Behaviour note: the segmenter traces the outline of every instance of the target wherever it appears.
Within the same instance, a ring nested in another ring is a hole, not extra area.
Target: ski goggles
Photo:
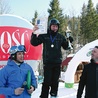
[[[25,52],[26,50],[26,49],[24,45],[21,45],[17,46],[12,46],[9,51],[10,54],[14,54],[18,52],[23,52],[21,51]]]

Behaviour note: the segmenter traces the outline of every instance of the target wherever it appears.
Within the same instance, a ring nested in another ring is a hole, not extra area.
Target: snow
[[[59,84],[58,94],[58,98],[76,98],[77,91],[78,87],[78,83],[74,84],[74,87],[72,88],[66,88],[65,89],[64,84],[65,83],[61,82]],[[38,84],[38,88],[34,91],[31,98],[39,98],[41,92],[41,88],[42,84]],[[84,97],[84,92],[83,95]],[[82,98],[84,98],[83,96]],[[49,96],[50,96],[50,95],[49,94]]]

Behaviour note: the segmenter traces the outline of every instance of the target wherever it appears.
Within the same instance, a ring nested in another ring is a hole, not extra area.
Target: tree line
[[[59,0],[51,0],[49,6],[51,7],[47,9],[47,11],[49,15],[48,17],[48,21],[53,18],[55,18],[59,20],[60,22],[60,27],[59,32],[63,34],[65,36],[66,31],[67,29],[67,25],[70,28],[71,32],[71,34],[74,40],[73,45],[73,52],[75,52],[75,50],[77,47],[77,45],[82,46],[83,46],[88,43],[92,41],[97,39],[98,37],[98,5],[97,3],[95,8],[94,5],[92,1],[93,0],[88,0],[88,4],[87,5],[84,3],[81,9],[82,10],[80,16],[76,16],[78,17],[74,16],[76,15],[70,16],[66,14],[63,14],[63,10],[64,9],[60,8],[60,4]],[[6,3],[6,5],[4,4],[3,6],[3,0],[0,0],[0,14],[7,13],[9,13],[9,9],[10,9]],[[37,16],[38,18],[38,13],[39,12],[35,11],[34,16],[33,16],[31,21],[30,21],[34,26]]]

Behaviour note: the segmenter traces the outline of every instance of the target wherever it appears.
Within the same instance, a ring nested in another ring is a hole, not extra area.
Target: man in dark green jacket
[[[90,63],[84,66],[83,72],[80,78],[80,80],[77,94],[77,98],[82,98],[82,94],[85,86],[85,98],[98,98],[98,46],[94,46],[96,47],[92,50],[91,61]]]
[[[42,86],[42,90],[40,98],[48,98],[49,90],[51,87],[50,96],[51,94],[51,98],[57,98],[58,85],[58,81],[60,74],[61,65],[62,59],[61,47],[63,47],[66,51],[68,48],[68,42],[65,38],[64,36],[59,33],[58,32],[60,23],[59,22],[57,19],[54,18],[50,20],[49,23],[49,28],[47,34],[40,34],[38,37],[36,34],[32,33],[31,40],[31,44],[34,46],[38,46],[38,45],[43,43],[43,55],[44,71],[44,81]],[[36,25],[33,29],[33,32],[35,32],[38,28]]]

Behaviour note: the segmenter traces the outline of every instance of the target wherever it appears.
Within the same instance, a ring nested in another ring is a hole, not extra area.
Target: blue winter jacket
[[[18,67],[18,65],[12,60],[8,60],[8,62],[6,66],[0,70],[0,94],[4,94],[6,97],[7,98],[31,98],[30,94],[28,94],[26,86],[25,89],[21,95],[15,95],[14,93],[15,89],[22,86],[24,81],[26,81],[27,73],[29,69],[31,73],[31,80],[32,84],[31,84],[35,89],[36,87],[36,79],[33,71],[31,67],[32,66],[30,66],[26,63],[22,63],[20,67]]]

